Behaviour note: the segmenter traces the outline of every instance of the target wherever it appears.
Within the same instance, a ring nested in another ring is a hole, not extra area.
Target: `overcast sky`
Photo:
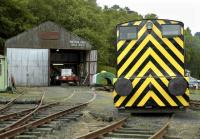
[[[172,19],[181,21],[185,23],[185,27],[189,27],[192,31],[193,35],[196,32],[200,32],[200,1],[198,0],[164,0],[166,1],[160,0],[97,0],[98,5],[102,6],[106,5],[109,7],[110,7],[116,4],[120,6],[121,7],[128,7],[132,10],[137,12],[140,14],[145,15],[149,13],[155,13],[159,18],[166,19]]]

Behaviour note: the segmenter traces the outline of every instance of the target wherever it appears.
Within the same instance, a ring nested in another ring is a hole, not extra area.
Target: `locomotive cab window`
[[[181,34],[181,26],[179,25],[162,25],[162,35],[165,37],[169,37],[180,36]]]
[[[120,27],[119,30],[119,39],[122,40],[130,40],[137,39],[137,30],[138,32],[137,26],[130,26],[126,27]]]

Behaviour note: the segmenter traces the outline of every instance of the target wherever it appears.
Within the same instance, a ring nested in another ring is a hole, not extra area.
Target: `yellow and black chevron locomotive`
[[[189,100],[188,77],[185,76],[184,57],[184,24],[181,22],[172,20],[168,20],[154,19],[156,20],[151,20],[131,21],[126,23],[122,23],[117,25],[117,44],[116,48],[117,58],[117,77],[114,81],[114,87],[113,95],[114,103],[115,107],[122,109],[130,109],[138,111],[143,110],[151,111],[152,110],[171,110],[184,109],[189,106]]]

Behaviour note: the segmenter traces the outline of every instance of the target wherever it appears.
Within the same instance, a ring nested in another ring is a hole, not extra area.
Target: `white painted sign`
[[[72,74],[72,69],[61,69],[61,76],[71,76]]]
[[[85,47],[86,45],[86,41],[82,41],[70,40],[70,45],[73,47]]]

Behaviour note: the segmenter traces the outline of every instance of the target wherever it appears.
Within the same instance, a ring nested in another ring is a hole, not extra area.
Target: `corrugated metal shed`
[[[16,36],[9,39],[5,42],[6,51],[8,60],[8,69],[9,78],[14,77],[17,86],[46,86],[50,84],[50,74],[52,73],[50,69],[52,65],[59,62],[70,65],[72,63],[77,65],[72,68],[76,68],[81,71],[79,71],[79,75],[85,77],[84,73],[88,74],[88,80],[90,84],[92,75],[96,74],[97,66],[97,51],[92,49],[92,47],[89,42],[68,31],[61,26],[50,21],[47,21],[34,28],[24,32]],[[66,56],[61,55],[61,53],[65,52],[64,55]],[[58,48],[61,51],[57,51]]]
[[[89,73],[89,81],[91,85],[92,81],[92,78],[95,73],[96,75],[97,69],[97,50],[91,50],[93,51],[89,51],[86,56],[86,66],[89,67],[85,69],[87,69],[87,73]]]
[[[8,67],[9,77],[10,79],[12,75],[13,76],[16,84],[18,86],[48,86],[48,49],[38,49],[12,48],[8,48],[7,51],[8,63]]]
[[[92,47],[89,42],[68,31],[64,28],[59,25],[49,21],[46,22],[39,25],[39,26],[24,32],[12,38],[8,39],[5,43],[5,47],[10,48],[37,48],[42,49],[46,48],[62,49],[70,49],[77,50],[75,49],[82,50],[90,50],[93,48]]]

